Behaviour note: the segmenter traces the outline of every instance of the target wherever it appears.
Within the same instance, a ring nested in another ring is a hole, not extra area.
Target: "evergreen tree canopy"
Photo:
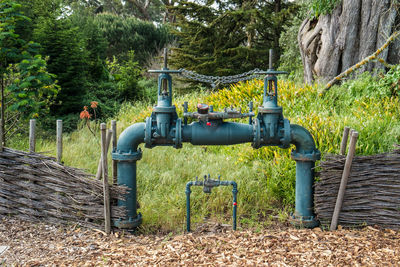
[[[41,44],[43,54],[49,57],[48,64],[48,70],[52,73],[56,74],[61,90],[57,97],[57,103],[51,107],[52,113],[58,115],[72,113],[78,113],[84,104],[83,102],[87,91],[86,87],[87,69],[87,58],[88,52],[85,48],[85,43],[80,34],[77,28],[72,27],[69,19],[51,19],[43,19],[41,23],[41,27],[36,29],[35,34],[35,40]]]
[[[148,58],[153,55],[167,43],[171,41],[172,38],[167,27],[163,26],[156,27],[153,23],[142,21],[131,16],[125,17],[107,13],[105,13],[96,15],[95,22],[108,42],[107,56],[110,60],[115,56],[119,59],[128,59],[128,52],[134,50],[136,58],[142,66]]]
[[[279,37],[284,25],[290,24],[290,19],[297,8],[294,4],[278,1],[235,0],[225,1],[208,0],[204,3],[197,1],[181,1],[178,6],[171,8],[177,17],[175,34],[179,39],[180,46],[173,49],[171,62],[175,67],[189,69],[205,75],[216,75],[220,76],[231,75],[245,72],[255,68],[267,69],[268,65],[268,49],[274,49],[277,59],[280,52]]]

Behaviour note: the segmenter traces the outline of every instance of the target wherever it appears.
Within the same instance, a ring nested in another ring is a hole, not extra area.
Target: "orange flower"
[[[96,107],[97,109],[98,102],[94,101],[92,101],[91,104],[91,108],[95,109]]]
[[[87,110],[87,108],[88,107],[84,106],[84,110],[80,113],[80,118],[83,119],[90,119],[91,116]]]

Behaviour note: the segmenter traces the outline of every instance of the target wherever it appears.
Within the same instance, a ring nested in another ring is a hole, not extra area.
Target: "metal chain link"
[[[184,69],[179,69],[181,75],[186,78],[189,79],[205,83],[209,83],[214,88],[219,84],[225,84],[236,83],[240,81],[244,81],[253,79],[259,76],[259,74],[254,74],[261,71],[261,70],[257,68],[250,71],[240,74],[229,76],[210,76],[199,74],[193,71],[191,71]]]

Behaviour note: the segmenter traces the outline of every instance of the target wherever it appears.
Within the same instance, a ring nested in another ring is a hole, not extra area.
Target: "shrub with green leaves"
[[[330,14],[333,10],[341,1],[342,0],[312,0],[310,5],[311,5],[312,12],[312,16],[316,17],[316,18],[320,16],[321,15]]]

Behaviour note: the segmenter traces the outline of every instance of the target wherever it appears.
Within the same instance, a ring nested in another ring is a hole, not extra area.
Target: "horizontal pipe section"
[[[253,141],[253,126],[248,124],[225,122],[214,122],[210,121],[208,126],[205,122],[195,122],[188,125],[184,125],[182,131],[183,142],[189,142],[194,145],[230,145],[244,143]]]

